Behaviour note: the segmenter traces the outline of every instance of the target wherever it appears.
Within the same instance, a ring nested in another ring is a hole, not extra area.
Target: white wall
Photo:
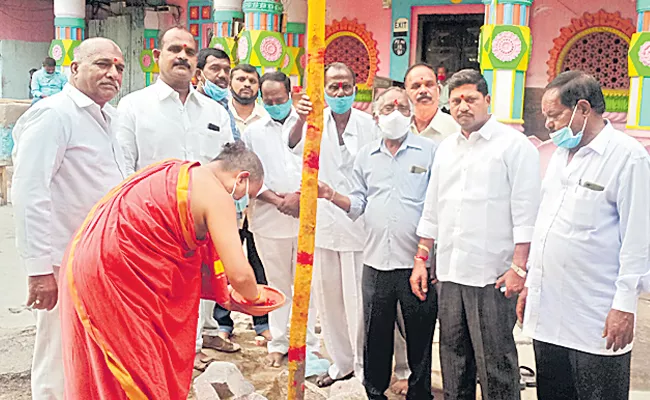
[[[44,58],[48,56],[50,42],[30,42],[11,40],[0,40],[0,98],[24,99],[28,99],[29,95],[29,70],[33,68],[40,68]]]

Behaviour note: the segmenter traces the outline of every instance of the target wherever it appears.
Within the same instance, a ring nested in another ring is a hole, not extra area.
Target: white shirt
[[[268,115],[268,114],[262,105],[260,105],[256,100],[253,112],[247,118],[243,118],[239,116],[231,98],[228,102],[229,108],[235,120],[236,125],[240,132],[243,133],[245,129],[253,123]]]
[[[54,266],[60,266],[68,243],[82,223],[93,206],[97,202],[126,177],[125,163],[119,144],[110,129],[111,118],[115,116],[115,109],[107,103],[102,109],[89,98],[68,83],[60,93],[40,101],[29,109],[18,121],[13,131],[15,146],[13,150],[14,171],[12,189],[17,246],[21,260],[30,276],[51,274]]]
[[[451,135],[460,131],[460,127],[451,115],[445,113],[439,110],[437,110],[433,118],[427,127],[422,132],[418,132],[417,128],[414,122],[410,125],[411,132],[417,135],[431,139],[437,144],[440,144],[443,140]]]
[[[433,166],[423,212],[417,231],[419,237],[436,239],[437,245],[436,273],[439,280],[480,288],[493,283],[510,268],[515,244],[530,242],[538,207],[540,187],[539,157],[536,149],[524,135],[512,128],[498,122],[495,117],[491,117],[480,130],[471,134],[468,139],[459,132],[443,141],[439,147]]]
[[[260,194],[267,190],[277,193],[293,193],[299,191],[301,182],[302,162],[301,157],[291,152],[287,145],[290,131],[299,117],[293,107],[289,116],[283,125],[267,116],[252,124],[244,131],[242,138],[247,147],[257,154],[261,161],[264,169],[264,185],[260,191]],[[298,237],[299,219],[283,214],[273,205],[258,199],[252,199],[248,210],[249,230],[255,234],[274,239],[285,238],[293,238]]]
[[[355,158],[361,148],[379,138],[379,133],[375,123],[370,115],[353,108],[347,125],[342,136],[344,144],[340,145],[338,132],[330,107],[324,109],[324,128],[321,142],[319,175],[319,179],[330,186],[340,194],[347,196],[354,190],[354,183],[352,178]],[[363,219],[351,220],[345,212],[326,199],[319,199],[318,203],[315,242],[316,247],[337,251],[363,251],[366,238]],[[303,134],[303,139],[293,150],[294,154],[302,157],[306,125]]]
[[[155,84],[125,96],[118,105],[120,116],[116,129],[117,137],[123,149],[129,174],[156,162],[171,158],[208,163],[220,153],[224,144],[234,140],[230,124],[230,118],[225,108],[213,100],[191,88],[184,105],[180,100],[179,94],[159,78]],[[209,124],[219,127],[218,131],[208,129]]]
[[[594,354],[617,355],[631,350],[631,345],[615,353],[606,349],[606,340],[602,336],[607,315],[611,309],[635,313],[641,276],[649,273],[650,221],[650,157],[639,142],[608,124],[587,146],[578,150],[571,161],[567,164],[569,151],[559,147],[551,158],[542,186],[542,199],[532,242],[527,283],[528,293],[523,332],[537,340]],[[585,182],[602,186],[602,192],[585,187]]]

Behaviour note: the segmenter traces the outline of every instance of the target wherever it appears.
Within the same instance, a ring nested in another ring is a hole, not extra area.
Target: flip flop
[[[349,374],[343,377],[338,379],[334,379],[330,377],[328,372],[325,372],[317,377],[316,382],[317,386],[321,388],[329,387],[338,381],[344,381],[350,379],[354,376],[354,371]]]
[[[520,366],[520,387],[523,386],[522,390],[528,387],[532,388],[536,387],[536,383],[535,372],[532,368],[525,366]]]

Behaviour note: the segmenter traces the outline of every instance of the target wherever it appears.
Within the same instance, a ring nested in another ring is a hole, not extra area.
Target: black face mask
[[[249,105],[256,101],[256,100],[258,96],[259,92],[255,92],[254,96],[245,98],[240,96],[231,88],[231,93],[234,101],[243,105]]]

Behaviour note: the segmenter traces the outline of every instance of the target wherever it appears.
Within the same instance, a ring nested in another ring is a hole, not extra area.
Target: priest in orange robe
[[[186,399],[190,388],[195,351],[196,315],[202,287],[201,265],[212,266],[217,253],[232,288],[253,304],[264,304],[265,300],[258,290],[254,274],[244,255],[239,239],[235,208],[257,194],[263,184],[263,169],[258,157],[240,142],[225,145],[221,154],[208,165],[172,160],[152,165],[133,175],[111,191],[91,211],[70,244],[61,268],[60,285],[63,352],[65,371],[65,395],[67,399]]]

